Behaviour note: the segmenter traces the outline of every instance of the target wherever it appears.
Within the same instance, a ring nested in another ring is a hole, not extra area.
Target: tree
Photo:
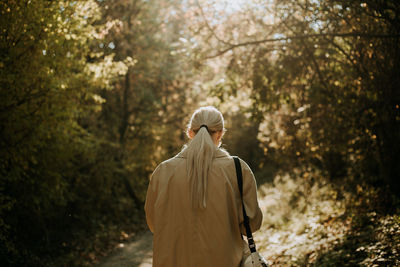
[[[101,97],[105,99],[100,116],[94,120],[97,124],[101,121],[100,127],[95,126],[96,131],[104,132],[107,142],[118,148],[115,151],[115,159],[118,163],[121,171],[119,178],[123,180],[127,191],[137,204],[143,203],[149,177],[156,164],[177,152],[184,141],[184,136],[182,132],[187,107],[185,107],[187,96],[187,91],[190,86],[190,72],[184,70],[187,63],[179,52],[177,53],[182,19],[176,14],[180,11],[177,6],[179,2],[170,2],[158,1],[150,3],[146,1],[115,1],[111,3],[106,2],[102,3],[105,13],[103,17],[103,22],[118,21],[117,26],[110,32],[102,45],[97,49],[106,53],[110,52],[115,53],[117,59],[130,58],[135,62],[129,69],[124,78],[114,82],[114,91],[103,90]]]
[[[399,73],[399,43],[398,24],[399,4],[395,1],[287,1],[262,2],[256,1],[249,2],[247,7],[233,13],[226,12],[218,17],[213,15],[218,12],[201,2],[196,9],[198,20],[193,23],[193,33],[204,48],[196,51],[199,59],[225,58],[227,72],[239,75],[243,78],[241,87],[232,88],[232,79],[226,81],[228,90],[251,90],[249,97],[253,100],[253,117],[263,120],[260,126],[260,138],[264,146],[287,171],[297,166],[305,170],[320,169],[331,179],[346,176],[358,183],[364,180],[376,185],[386,184],[395,192],[400,192],[398,163],[399,117],[398,105],[400,98],[398,87]],[[223,23],[213,23],[219,19]]]
[[[60,240],[71,239],[70,231],[63,232],[58,229],[72,229],[75,222],[84,216],[76,210],[71,211],[71,203],[79,203],[82,199],[80,193],[92,194],[96,189],[84,190],[89,182],[86,174],[82,170],[93,164],[98,144],[92,134],[80,126],[79,121],[86,113],[99,107],[97,91],[101,88],[107,88],[115,77],[126,72],[127,68],[126,63],[113,61],[112,56],[101,54],[93,54],[90,49],[91,45],[104,37],[105,25],[95,25],[101,14],[97,1],[29,1],[4,1],[0,3],[1,46],[0,63],[0,182],[1,218],[0,222],[1,260],[6,265],[38,265],[42,260],[37,255],[50,255],[62,246]]]

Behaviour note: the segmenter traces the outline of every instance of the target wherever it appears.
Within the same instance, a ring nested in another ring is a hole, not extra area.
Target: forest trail
[[[276,178],[273,184],[265,184],[260,186],[258,192],[259,204],[264,216],[262,225],[260,230],[254,233],[254,237],[258,250],[272,266],[319,266],[323,265],[336,266],[343,262],[350,262],[356,265],[381,266],[384,261],[386,266],[400,266],[398,261],[400,248],[399,238],[400,234],[399,217],[393,216],[386,216],[380,217],[374,212],[364,216],[364,221],[356,223],[356,228],[351,228],[351,220],[342,218],[346,207],[343,199],[338,201],[330,184],[316,183],[310,188],[304,179],[293,180],[288,176]],[[152,267],[152,234],[149,230],[137,235],[129,242],[120,244],[116,249],[98,263],[95,267]],[[296,202],[293,206],[292,200],[296,196]],[[360,249],[369,253],[359,253]],[[298,192],[303,192],[299,197]]]
[[[132,242],[128,243],[123,246],[118,248],[103,260],[100,264],[96,265],[96,267],[116,267],[114,266],[123,267],[152,267],[152,234],[149,230],[137,236]]]

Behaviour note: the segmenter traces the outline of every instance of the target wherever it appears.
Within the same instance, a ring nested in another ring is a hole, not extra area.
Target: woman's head
[[[199,107],[193,114],[188,125],[186,133],[190,139],[193,139],[198,132],[203,128],[208,132],[212,139],[215,144],[219,146],[221,139],[225,130],[224,127],[224,120],[221,112],[212,106],[208,106],[204,107]]]
[[[206,206],[207,184],[209,171],[212,165],[213,159],[220,143],[221,138],[224,132],[224,121],[221,112],[211,106],[201,107],[194,112],[187,127],[187,135],[191,140],[185,148],[187,159],[187,171],[188,175],[191,180],[192,188],[191,193],[193,206],[197,208],[205,208]]]

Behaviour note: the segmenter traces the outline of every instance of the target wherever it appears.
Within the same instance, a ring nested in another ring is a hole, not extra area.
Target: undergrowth
[[[400,266],[400,221],[398,200],[386,191],[367,186],[358,185],[354,191],[345,190],[343,186],[336,186],[322,178],[321,175],[305,172],[298,179],[294,179],[287,175],[277,175],[272,184],[265,184],[259,187],[259,200],[264,216],[262,228],[255,235],[256,243],[260,251],[272,266]]]

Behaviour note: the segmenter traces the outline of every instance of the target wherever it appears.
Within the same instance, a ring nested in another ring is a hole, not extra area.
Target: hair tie
[[[199,129],[203,127],[204,127],[208,130],[206,131],[209,131],[208,126],[204,124],[200,126]]]

